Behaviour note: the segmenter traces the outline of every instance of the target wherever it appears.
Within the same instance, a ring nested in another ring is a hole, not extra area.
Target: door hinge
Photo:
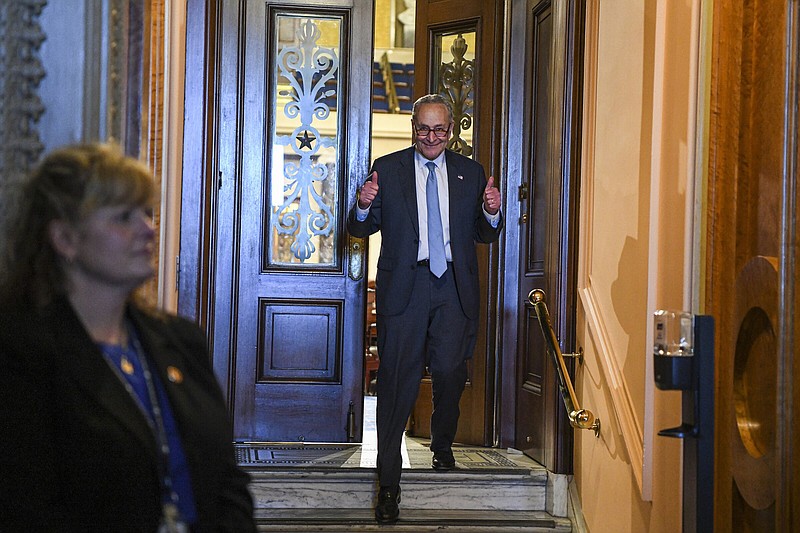
[[[349,410],[348,410],[346,430],[348,442],[353,442],[355,438],[356,424],[356,419],[354,409],[354,402],[350,400],[349,405]]]

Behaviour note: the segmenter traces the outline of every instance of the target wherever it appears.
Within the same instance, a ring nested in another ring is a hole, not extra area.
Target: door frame
[[[477,40],[480,44],[475,98],[480,101],[473,125],[476,129],[473,145],[478,146],[475,160],[483,166],[487,177],[494,176],[502,194],[508,194],[502,178],[502,113],[503,99],[502,84],[503,46],[505,24],[504,12],[508,0],[472,0],[468,2],[453,0],[426,1],[417,2],[416,10],[414,99],[436,90],[431,87],[436,36],[444,32],[454,32],[475,26]],[[477,249],[478,265],[481,283],[481,309],[474,353],[469,363],[470,378],[461,399],[461,414],[456,441],[475,445],[491,445],[495,443],[496,427],[498,337],[502,313],[499,295],[502,275],[499,264],[500,252],[504,238],[502,233],[497,244],[479,245]],[[420,393],[412,415],[412,434],[426,437],[430,435],[431,381],[426,377],[420,384]]]
[[[527,2],[510,2],[507,14],[509,18],[505,46],[508,50],[503,70],[508,73],[503,120],[508,135],[503,136],[505,160],[504,175],[508,178],[504,209],[507,221],[500,260],[500,270],[505,274],[501,282],[501,311],[498,326],[499,348],[498,391],[495,417],[499,421],[496,444],[502,447],[513,447],[515,443],[519,356],[517,350],[521,314],[526,313],[524,301],[527,295],[520,294],[519,244],[522,228],[523,204],[519,198],[519,189],[530,169],[530,143],[516,137],[512,140],[510,132],[524,132],[527,113],[518,112],[529,108],[529,91],[526,86],[530,53],[527,48],[529,37]],[[566,20],[567,26],[562,33],[557,31],[551,58],[553,87],[563,87],[550,102],[552,121],[549,172],[563,184],[563,190],[570,192],[562,198],[560,212],[568,212],[569,216],[556,231],[563,232],[562,239],[567,239],[556,252],[558,256],[547,261],[550,266],[559,261],[564,267],[551,279],[556,299],[548,299],[556,333],[565,352],[573,351],[575,341],[577,278],[577,238],[580,180],[580,128],[582,112],[583,32],[585,9],[578,0],[552,1],[552,11],[557,20]],[[553,424],[545,434],[545,468],[556,473],[571,473],[573,457],[573,430],[566,415],[557,385],[555,371],[548,359],[544,393],[555,410]]]
[[[216,291],[214,285],[214,259],[216,224],[214,213],[214,188],[216,181],[213,176],[217,175],[218,113],[219,54],[221,45],[218,32],[222,10],[216,0],[186,0],[186,42],[184,92],[184,127],[183,138],[179,251],[176,263],[177,313],[194,321],[206,332],[209,347],[214,346],[214,317],[212,312]],[[229,387],[232,368],[228,361],[214,360],[213,350],[209,349],[210,361],[232,415],[234,391]]]
[[[179,262],[176,266],[177,308],[179,314],[195,321],[210,334],[214,324],[208,324],[213,295],[211,253],[213,249],[212,177],[216,172],[213,155],[217,140],[215,136],[217,118],[215,111],[218,78],[217,61],[219,50],[217,31],[219,12],[216,2],[208,0],[186,0],[186,39],[181,204],[199,206],[196,210],[181,209]],[[506,30],[503,35],[502,46],[509,53],[502,55],[500,72],[512,73],[507,77],[497,76],[501,96],[495,121],[492,126],[497,143],[493,151],[491,169],[508,178],[504,193],[505,234],[500,241],[496,260],[498,276],[496,287],[497,301],[490,304],[487,309],[496,319],[495,327],[486,329],[494,334],[495,354],[486,398],[487,412],[487,433],[492,436],[492,445],[502,447],[513,446],[515,431],[516,338],[522,303],[518,288],[519,277],[517,256],[509,258],[509,243],[518,242],[521,211],[517,196],[519,181],[526,164],[518,142],[512,143],[503,132],[522,131],[524,117],[513,110],[523,109],[525,100],[524,75],[518,72],[525,60],[526,3],[505,1],[504,12]],[[228,398],[232,391],[226,390],[230,371],[225,361],[221,368],[215,368]],[[571,451],[558,444],[559,456],[571,458]],[[573,88],[579,89],[580,85],[574,76]],[[572,140],[580,139],[574,131]]]
[[[186,41],[184,91],[184,121],[182,159],[181,203],[200,206],[197,211],[181,209],[179,259],[176,268],[179,314],[196,321],[202,326],[207,326],[209,283],[207,271],[211,247],[210,237],[211,221],[209,217],[211,194],[211,182],[208,178],[212,173],[215,160],[207,155],[215,152],[216,140],[214,136],[216,119],[213,102],[217,83],[216,58],[218,51],[216,27],[218,12],[216,2],[204,0],[187,0],[186,11]]]

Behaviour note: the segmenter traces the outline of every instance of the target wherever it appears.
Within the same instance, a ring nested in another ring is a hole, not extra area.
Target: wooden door
[[[796,2],[714,2],[709,111],[707,210],[704,222],[706,252],[703,267],[701,311],[716,319],[716,402],[714,531],[800,531],[800,464],[796,455],[800,445],[796,411],[800,394],[797,384],[798,324],[798,194],[798,15]]]
[[[207,304],[205,321],[209,330],[215,371],[226,389],[233,414],[235,440],[262,441],[360,441],[363,399],[362,381],[365,274],[363,242],[349,238],[345,229],[346,213],[367,170],[372,52],[372,2],[332,0],[323,5],[288,1],[232,0],[193,6],[205,13],[205,34],[204,95],[187,94],[187,103],[196,98],[212,110],[200,126],[206,139],[199,147],[208,151],[201,182],[192,182],[193,176],[184,174],[184,210],[196,215],[187,221],[197,234],[184,228],[185,243],[200,267],[195,291],[184,294],[187,303]],[[198,204],[187,204],[198,186],[206,192]],[[187,109],[187,123],[196,122],[198,108]],[[196,74],[187,70],[187,89]],[[196,161],[197,152],[187,155]]]
[[[521,450],[554,472],[571,473],[573,435],[558,387],[558,377],[551,357],[547,352],[535,311],[524,303],[532,289],[542,289],[562,351],[568,353],[574,351],[576,268],[579,133],[581,92],[583,9],[580,2],[553,2],[549,0],[529,0],[512,11],[512,62],[510,66],[511,85],[522,90],[511,89],[510,107],[519,109],[509,115],[509,131],[518,131],[522,153],[509,152],[510,168],[520,167],[518,172],[509,173],[517,178],[510,183],[506,260],[515,270],[506,269],[507,308],[515,313],[504,326],[506,372],[503,386],[514,392],[505,394],[505,429],[513,428],[513,435],[505,434],[504,442]]]
[[[501,192],[505,193],[504,178],[500,175],[498,162],[502,95],[499,82],[502,72],[503,0],[417,0],[415,32],[415,98],[430,93],[441,93],[453,103],[456,126],[449,147],[480,162],[488,175],[493,175]],[[497,245],[478,245],[478,261],[481,281],[481,316],[474,354],[468,369],[468,381],[460,405],[461,412],[456,442],[488,446],[492,440],[492,414],[496,353],[498,262]],[[411,435],[424,437],[430,436],[430,417],[432,409],[430,378],[423,377],[419,397],[411,416]]]

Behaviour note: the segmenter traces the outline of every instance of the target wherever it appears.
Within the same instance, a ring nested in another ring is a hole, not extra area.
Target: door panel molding
[[[636,416],[633,398],[624,375],[618,363],[620,359],[613,346],[608,328],[590,280],[583,279],[579,293],[581,306],[588,329],[588,338],[591,342],[591,351],[586,347],[587,368],[583,371],[590,376],[594,373],[588,362],[594,361],[601,377],[600,382],[609,385],[608,395],[617,427],[610,424],[602,429],[611,433],[621,433],[639,491],[645,495],[644,476],[644,446],[643,429]],[[584,198],[591,203],[591,192]],[[590,244],[583,242],[588,249]],[[584,187],[588,181],[583,181]],[[590,230],[585,235],[591,235]]]
[[[345,301],[305,301],[301,299],[285,301],[266,299],[259,300],[259,325],[256,335],[256,385],[274,383],[340,383],[343,356],[341,349],[342,343],[338,333],[340,329]]]
[[[202,0],[186,0],[186,36],[184,114],[182,165],[179,260],[176,270],[176,284],[178,292],[178,313],[197,322],[211,335],[208,311],[212,294],[209,273],[211,266],[210,250],[212,246],[211,237],[213,224],[211,205],[215,170],[216,136],[217,109],[216,102],[216,86],[219,74],[217,61],[219,42],[217,31],[219,20],[218,2]],[[227,397],[228,369],[215,364],[214,368]]]

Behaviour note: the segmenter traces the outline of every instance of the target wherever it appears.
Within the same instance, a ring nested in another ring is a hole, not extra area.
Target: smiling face
[[[435,159],[445,150],[452,131],[452,123],[446,106],[438,103],[427,103],[419,106],[416,117],[412,121],[415,137],[415,144],[417,151],[429,160]]]
[[[54,221],[51,232],[54,247],[65,260],[67,277],[72,281],[73,288],[87,285],[132,291],[154,275],[154,253],[155,233],[150,210],[142,206],[118,205],[97,208],[75,226],[63,221]]]

